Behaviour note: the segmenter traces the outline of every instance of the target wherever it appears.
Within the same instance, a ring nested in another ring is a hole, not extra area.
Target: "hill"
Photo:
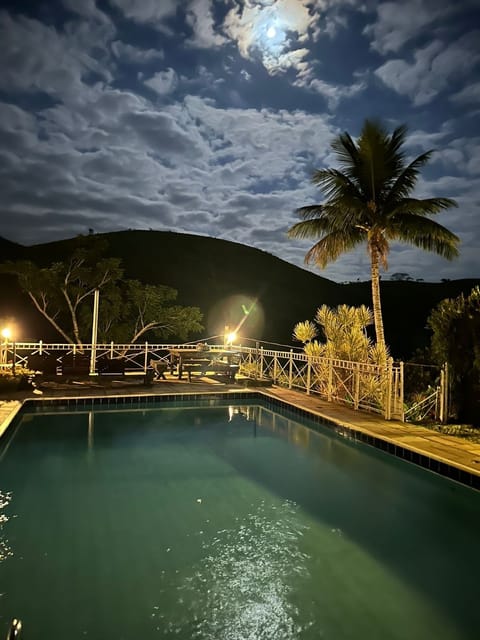
[[[319,305],[364,304],[371,307],[369,282],[339,284],[288,263],[265,252],[233,242],[207,237],[161,231],[125,231],[100,235],[109,242],[108,255],[122,258],[126,276],[148,283],[169,285],[179,291],[178,301],[182,304],[199,306],[204,313],[205,337],[222,334],[225,324],[234,327],[244,320],[241,332],[244,338],[255,339],[284,344],[292,344],[292,328],[299,320],[312,319]],[[432,308],[443,298],[457,296],[461,291],[468,292],[479,280],[461,280],[442,283],[395,282],[381,281],[386,338],[395,356],[405,358],[429,340],[424,324]],[[58,339],[47,324],[40,318],[26,297],[18,292],[14,279],[0,275],[0,317],[15,315],[23,326],[23,339]],[[62,259],[72,251],[73,239],[25,247],[0,239],[1,260],[29,259],[43,266]]]

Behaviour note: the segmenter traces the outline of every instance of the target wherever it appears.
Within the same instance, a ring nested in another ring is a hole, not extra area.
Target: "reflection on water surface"
[[[215,537],[203,544],[204,557],[187,575],[165,575],[162,592],[174,592],[178,603],[190,603],[185,608],[182,618],[178,619],[178,608],[174,618],[169,620],[167,614],[158,612],[165,609],[160,605],[154,607],[153,616],[166,635],[196,638],[216,640],[223,638],[230,640],[260,640],[264,638],[280,638],[284,640],[295,640],[303,629],[314,623],[303,618],[301,624],[299,608],[289,600],[289,596],[298,584],[308,578],[308,556],[300,551],[299,543],[306,526],[299,523],[296,516],[297,508],[293,502],[286,501],[277,506],[263,503],[243,520],[238,519],[238,526],[218,531]]]

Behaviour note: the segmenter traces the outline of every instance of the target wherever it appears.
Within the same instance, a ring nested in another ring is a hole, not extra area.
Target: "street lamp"
[[[225,324],[224,331],[224,347],[225,349],[232,345],[234,343],[233,342],[237,340],[237,334],[236,330],[231,331],[229,326]]]
[[[233,344],[237,339],[237,333],[234,331],[226,334],[225,338],[225,342],[227,346],[229,345],[233,345]]]
[[[0,349],[0,363],[2,364],[6,364],[7,362],[8,343],[8,339],[10,335],[10,332],[8,328],[6,328],[2,330],[1,334],[5,341],[1,344]]]

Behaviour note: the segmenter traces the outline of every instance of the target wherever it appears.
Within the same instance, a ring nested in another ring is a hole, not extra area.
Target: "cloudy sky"
[[[437,151],[418,184],[417,196],[453,196],[460,206],[436,218],[462,239],[461,258],[453,263],[402,245],[392,247],[389,273],[402,272],[427,280],[480,276],[480,4],[478,0],[410,0],[381,2],[370,0],[16,0],[0,3],[0,37],[2,60],[0,79],[0,160],[1,182],[0,235],[27,245],[85,233],[135,229],[173,230],[217,237],[252,245],[301,266],[309,243],[287,239],[286,230],[296,221],[295,208],[321,200],[321,194],[309,183],[313,169],[332,165],[331,138],[345,129],[356,137],[365,117],[381,118],[389,128],[405,122],[409,127],[408,152],[413,156],[433,147]],[[342,257],[321,274],[338,281],[368,278],[368,258],[365,249]]]

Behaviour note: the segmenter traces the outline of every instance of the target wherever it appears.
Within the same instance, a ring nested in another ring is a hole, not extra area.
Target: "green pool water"
[[[22,618],[26,640],[144,640],[162,638],[193,640],[390,640],[477,640],[480,636],[480,553],[480,494],[363,445],[353,444],[317,426],[315,432],[288,415],[279,415],[263,405],[181,407],[136,407],[114,411],[101,408],[24,414],[15,432],[7,433],[0,446],[0,637],[4,637],[12,617]]]

